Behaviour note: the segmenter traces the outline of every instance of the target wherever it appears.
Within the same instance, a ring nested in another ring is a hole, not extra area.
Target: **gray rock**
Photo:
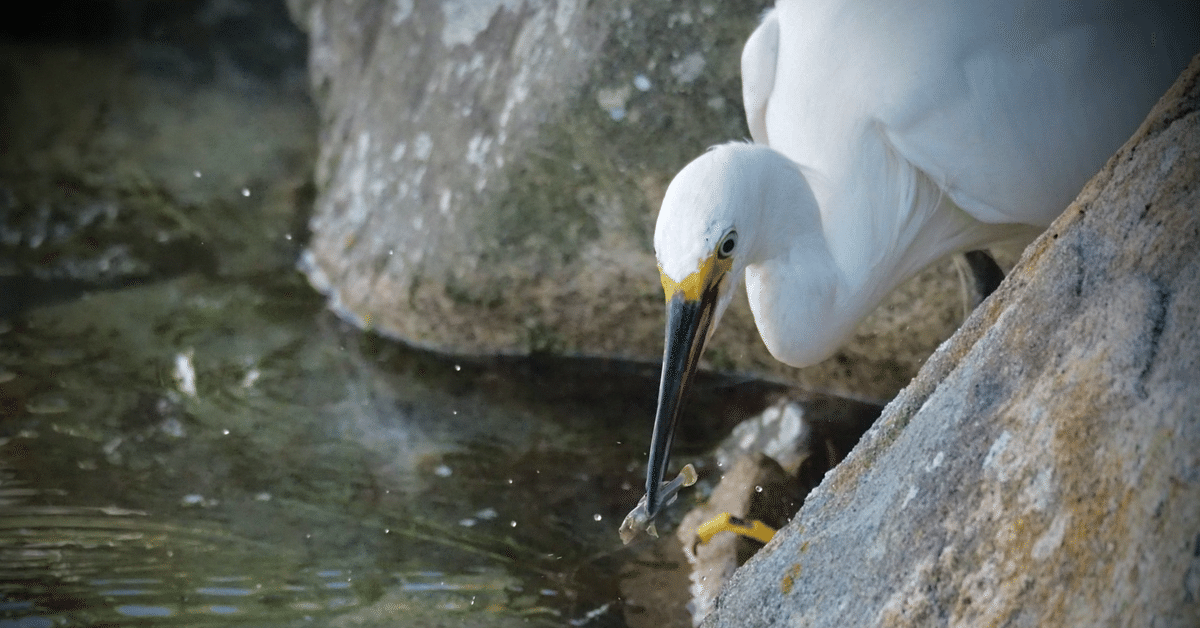
[[[1200,69],[1198,56],[1140,129],[1087,186],[1069,210],[1027,250],[1009,280],[932,357],[853,452],[810,496],[796,519],[733,577],[706,626],[984,626],[1198,626],[1200,619],[1200,337],[1195,332],[1200,296]]]
[[[739,67],[741,47],[767,3],[604,0],[448,0],[426,3],[371,0],[291,0],[293,18],[309,32],[312,92],[322,114],[313,236],[301,267],[342,318],[417,346],[459,354],[521,354],[540,351],[658,361],[662,350],[663,303],[651,242],[655,217],[665,188],[677,170],[712,144],[748,136],[741,104]],[[886,400],[910,380],[922,362],[962,319],[957,279],[948,260],[904,286],[865,323],[837,357],[800,372],[774,361],[760,341],[744,297],[737,297],[706,353],[706,366],[777,377],[815,389]]]
[[[757,415],[740,423],[715,451],[718,468],[732,468],[736,459],[761,453],[771,458],[791,475],[815,480],[809,488],[815,487],[824,473],[841,461],[880,415],[881,406],[838,397],[792,391]],[[814,466],[815,479],[810,477],[808,466]]]
[[[675,535],[686,558],[692,569],[689,575],[690,609],[695,626],[711,612],[712,606],[722,586],[732,575],[737,567],[762,546],[761,542],[745,538],[730,531],[719,532],[704,544],[697,536],[697,528],[724,512],[744,521],[758,520],[775,530],[787,522],[795,512],[803,498],[803,492],[795,476],[788,473],[773,459],[759,453],[738,457],[725,466],[721,479],[707,502],[690,510],[680,522]]]
[[[724,511],[743,520],[758,520],[775,529],[782,527],[794,516],[808,493],[818,486],[825,474],[842,460],[879,415],[881,407],[842,398],[793,391],[755,416],[740,423],[714,452],[721,478],[705,503],[695,506],[682,519],[675,532],[683,554],[691,565],[688,607],[696,626],[712,611],[717,595],[736,569],[760,548],[763,544],[729,533],[718,534],[706,544],[697,544],[697,528]]]

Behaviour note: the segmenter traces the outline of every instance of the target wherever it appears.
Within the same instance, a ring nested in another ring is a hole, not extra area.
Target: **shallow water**
[[[626,624],[619,587],[623,572],[640,559],[637,550],[622,549],[615,530],[640,495],[657,367],[554,358],[473,362],[423,354],[345,326],[329,315],[297,274],[284,272],[249,281],[188,276],[143,286],[89,294],[70,302],[31,310],[2,324],[0,356],[0,626],[167,625],[391,625],[402,620],[412,625]],[[695,428],[681,437],[679,451],[695,454],[721,435],[732,420],[759,409],[770,386],[707,379],[697,394]]]
[[[72,33],[50,6],[32,36],[0,31],[0,133],[12,150],[0,151],[0,628],[54,626],[348,626],[665,625],[684,620],[685,586],[658,586],[681,567],[661,552],[672,539],[622,548],[616,528],[641,495],[658,375],[657,365],[551,358],[461,360],[416,351],[338,322],[295,269],[313,193],[316,117],[304,94],[303,37],[287,19],[282,3],[185,2],[117,4],[76,16]],[[759,411],[778,386],[701,376],[675,444],[677,466],[691,460],[702,470],[701,484],[672,507],[664,531],[714,479],[707,452],[737,421]]]

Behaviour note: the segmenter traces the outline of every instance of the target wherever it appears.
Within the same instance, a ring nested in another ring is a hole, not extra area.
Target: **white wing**
[[[1195,5],[1120,0],[1116,2],[1079,2],[1066,11],[1049,2],[1039,7],[1037,18],[1025,22],[1032,26],[1018,33],[990,32],[1001,37],[969,50],[946,70],[962,78],[964,91],[914,117],[894,119],[885,132],[899,153],[937,182],[958,205],[981,221],[1048,225],[1133,132],[1200,47],[1200,22]]]
[[[769,145],[766,123],[766,113],[769,100],[774,88],[778,55],[779,33],[779,22],[775,11],[771,10],[764,17],[763,21],[746,42],[741,59],[742,85],[744,108],[751,136],[756,143]]]
[[[876,173],[862,169],[863,138],[873,133],[937,184],[956,204],[983,222],[1049,223],[1130,134],[1200,46],[1200,21],[1195,0],[1016,0],[895,2],[891,0],[780,0],[772,17],[778,22],[778,58],[768,109],[748,98],[747,115],[765,116],[765,132],[773,148],[828,178],[836,191],[863,189],[881,183]],[[822,213],[868,211],[864,207],[823,207]]]

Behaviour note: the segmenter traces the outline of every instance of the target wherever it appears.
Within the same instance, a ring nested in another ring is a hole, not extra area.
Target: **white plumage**
[[[743,93],[748,124],[755,142],[786,157],[793,167],[768,152],[735,145],[719,146],[686,167],[671,184],[659,217],[654,243],[662,270],[677,282],[694,272],[726,229],[737,229],[739,239],[730,288],[744,269],[754,317],[769,349],[779,360],[800,367],[825,359],[897,284],[945,254],[1011,238],[1030,237],[1050,223],[1130,134],[1200,46],[1196,4],[1131,1],[987,1],[785,0],[767,15],[746,44],[742,58]],[[764,205],[754,197],[774,191],[783,196]],[[756,242],[766,230],[772,243]]]
[[[758,329],[771,354],[785,363],[804,367],[828,357],[896,285],[942,255],[1016,238],[1028,239],[1048,225],[1128,137],[1200,47],[1200,5],[1193,0],[781,0],[747,41],[742,57],[743,97],[753,144],[735,143],[715,147],[685,167],[668,186],[653,239],[669,307],[663,373],[648,472],[646,501],[628,523],[651,519],[663,505],[660,494],[674,428],[686,389],[707,340],[743,276]]]

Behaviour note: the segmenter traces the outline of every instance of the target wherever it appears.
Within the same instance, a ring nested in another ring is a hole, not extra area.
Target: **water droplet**
[[[594,521],[598,522],[602,520],[602,518],[603,518],[601,514],[594,514],[593,517]]]
[[[444,465],[440,465],[434,469],[434,474],[440,477],[448,477],[452,475],[453,471],[449,466],[442,464]]]
[[[763,491],[763,487],[761,486],[755,486],[755,491],[756,493],[760,493]]]
[[[639,74],[633,78],[633,85],[639,90],[644,92],[650,89],[652,85],[650,80],[644,74]]]
[[[200,178],[203,176],[201,171],[197,170],[193,170],[193,176],[196,178]]]
[[[250,195],[250,190],[247,188],[243,188],[241,191],[241,195],[244,197],[249,197]]]
[[[456,372],[461,371],[461,365],[456,364],[454,367],[454,368]]]

